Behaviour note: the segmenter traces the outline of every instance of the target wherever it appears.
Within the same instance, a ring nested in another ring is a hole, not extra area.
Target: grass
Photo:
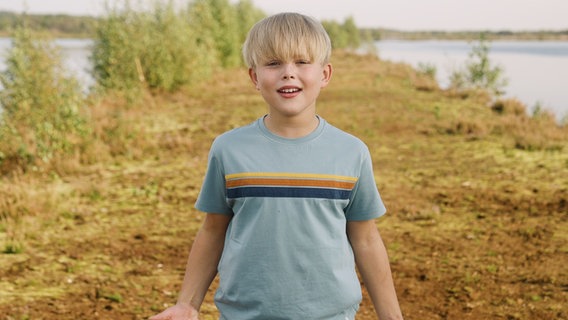
[[[337,52],[332,60],[335,68],[334,79],[324,90],[318,103],[319,114],[335,125],[362,138],[372,151],[377,182],[389,213],[376,222],[391,254],[393,271],[402,307],[407,319],[507,318],[512,319],[567,319],[563,306],[567,304],[566,246],[568,183],[568,131],[545,117],[537,119],[515,111],[516,106],[492,107],[492,101],[482,93],[455,94],[417,80],[422,75],[405,65]],[[204,217],[192,207],[203,179],[208,149],[216,134],[250,122],[265,113],[265,105],[246,77],[246,69],[222,70],[210,81],[170,94],[144,95],[139,104],[124,108],[119,100],[108,97],[93,102],[99,140],[76,159],[62,163],[56,173],[39,172],[1,178],[0,183],[0,249],[18,243],[22,251],[0,254],[0,311],[12,318],[44,318],[57,313],[61,319],[94,318],[143,319],[175,302],[189,247]],[[212,301],[214,286],[207,295],[202,311],[202,319],[215,319],[217,314]],[[366,294],[357,319],[375,319],[369,298]],[[521,137],[530,147],[518,144]]]

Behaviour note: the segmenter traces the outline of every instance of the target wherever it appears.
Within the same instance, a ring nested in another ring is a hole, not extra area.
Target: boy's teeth
[[[280,91],[284,93],[291,93],[299,91],[299,89],[281,89]]]

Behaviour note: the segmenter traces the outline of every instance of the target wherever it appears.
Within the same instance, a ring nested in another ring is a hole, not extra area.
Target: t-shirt
[[[220,284],[214,298],[223,319],[327,319],[345,319],[345,313],[356,310],[361,300],[361,288],[355,269],[353,253],[346,234],[346,221],[360,221],[373,219],[383,215],[386,211],[377,189],[368,148],[361,140],[336,128],[320,117],[318,127],[309,135],[296,139],[288,139],[270,133],[261,118],[249,125],[229,131],[216,138],[211,147],[205,179],[195,207],[203,212],[233,215],[227,231],[224,248],[218,268]]]

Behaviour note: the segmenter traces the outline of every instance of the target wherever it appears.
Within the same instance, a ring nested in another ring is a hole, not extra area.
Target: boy
[[[318,319],[327,320],[354,319],[361,300],[361,290],[355,269],[355,261],[381,320],[402,318],[393,283],[386,251],[373,219],[385,214],[385,210],[375,184],[369,150],[360,140],[334,127],[316,115],[316,100],[321,90],[331,79],[332,67],[329,62],[331,47],[329,38],[321,24],[311,18],[295,13],[282,13],[261,20],[250,31],[243,48],[251,80],[268,105],[268,114],[249,125],[225,133],[215,139],[210,151],[208,167],[202,189],[195,207],[208,214],[192,246],[181,291],[176,305],[151,318],[155,320],[198,319],[198,310],[211,283],[218,271],[220,282],[214,298],[222,320]]]

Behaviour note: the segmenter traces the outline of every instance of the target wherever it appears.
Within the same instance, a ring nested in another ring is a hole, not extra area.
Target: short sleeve
[[[203,184],[194,207],[203,212],[220,214],[233,215],[232,209],[228,205],[226,199],[226,188],[224,172],[215,143],[215,141],[211,148],[208,159],[208,164]]]
[[[378,191],[375,180],[370,153],[366,147],[365,147],[360,166],[360,174],[357,182],[350,196],[350,204],[345,208],[346,219],[349,221],[359,221],[370,220],[381,216],[386,213],[386,209]]]

